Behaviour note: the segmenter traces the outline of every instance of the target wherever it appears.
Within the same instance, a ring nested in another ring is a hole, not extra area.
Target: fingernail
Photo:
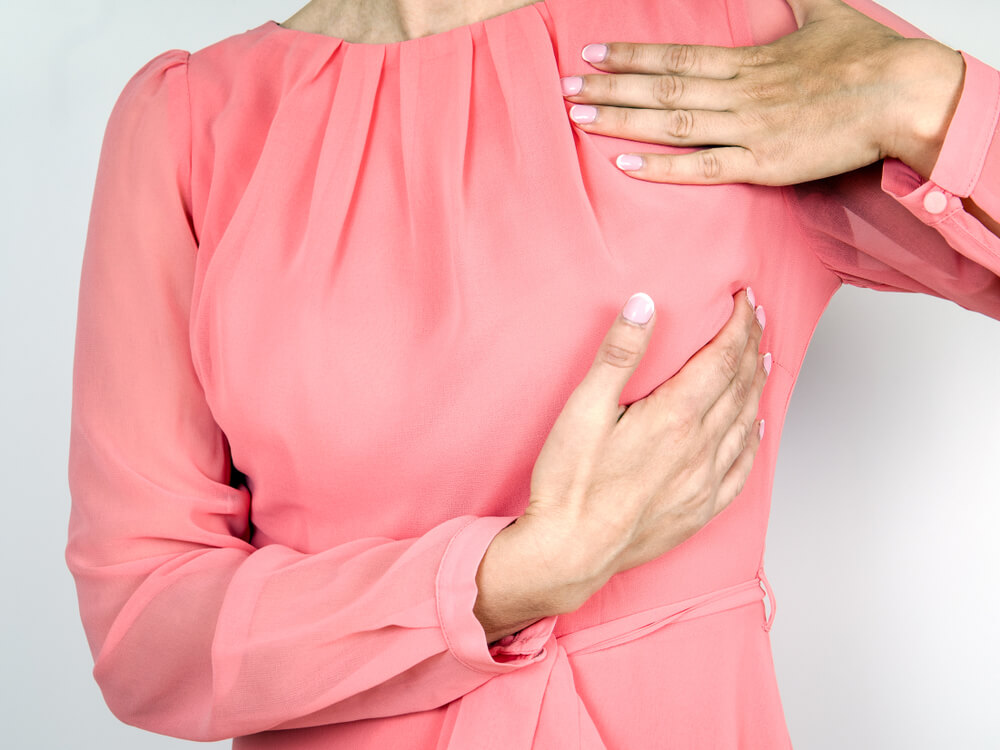
[[[561,83],[562,91],[564,96],[571,96],[577,94],[581,91],[583,83],[583,78],[580,76],[570,76],[561,78]]]
[[[590,123],[594,121],[596,117],[597,111],[596,107],[591,105],[575,104],[571,108],[569,113],[571,118],[576,122],[581,123]]]
[[[617,157],[616,162],[617,165],[620,169],[628,171],[637,170],[643,166],[643,159],[640,155],[626,154],[622,154]]]
[[[654,304],[652,298],[646,293],[639,292],[632,295],[626,303],[622,311],[623,317],[632,322],[640,325],[644,325],[651,319],[654,309]]]
[[[762,439],[764,435],[765,429],[765,420],[761,418],[760,422],[759,431],[759,439]]]
[[[766,353],[763,358],[763,367],[767,376],[770,373],[772,364],[772,357],[771,353]]]
[[[581,53],[583,59],[589,62],[597,63],[605,60],[608,53],[608,48],[606,44],[600,43],[593,43],[585,46]]]
[[[755,316],[757,320],[760,325],[762,330],[765,328],[766,320],[766,316],[763,307],[758,305],[755,309]]]
[[[756,302],[754,293],[751,287],[748,286],[746,289],[746,296],[752,310],[756,307]]]

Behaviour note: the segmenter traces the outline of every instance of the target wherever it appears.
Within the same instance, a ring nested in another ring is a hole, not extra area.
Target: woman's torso
[[[192,193],[199,246],[191,329],[195,365],[214,414],[252,491],[253,544],[281,543],[309,553],[361,537],[412,538],[456,514],[517,515],[527,505],[531,468],[555,417],[587,369],[620,305],[635,290],[651,294],[659,315],[648,351],[620,398],[626,404],[643,397],[672,375],[728,319],[734,291],[750,284],[768,313],[762,348],[775,358],[760,410],[768,431],[743,494],[697,534],[655,561],[616,576],[578,611],[559,618],[556,635],[747,580],[761,566],[775,459],[785,408],[813,327],[840,281],[813,256],[782,189],[751,185],[687,186],[643,182],[621,172],[613,162],[619,152],[668,152],[680,149],[585,133],[569,121],[558,78],[593,71],[578,52],[592,41],[674,41],[731,46],[751,43],[741,3],[689,1],[671,3],[549,0],[448,32],[394,44],[358,45],[266,23],[192,54],[189,67],[193,134]],[[764,605],[756,604],[669,627],[629,643],[572,659],[577,686],[610,747],[620,733],[724,743],[739,737],[750,748],[787,742],[763,621]],[[356,747],[404,731],[412,738],[437,736],[442,710],[238,739],[238,747]]]

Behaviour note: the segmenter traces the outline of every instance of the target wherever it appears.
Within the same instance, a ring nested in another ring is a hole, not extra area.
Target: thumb
[[[596,409],[601,416],[612,424],[619,418],[623,410],[619,405],[621,394],[628,381],[637,368],[646,350],[655,320],[655,308],[652,298],[642,291],[632,295],[623,307],[601,343],[596,356],[589,370],[577,389],[589,409]]]

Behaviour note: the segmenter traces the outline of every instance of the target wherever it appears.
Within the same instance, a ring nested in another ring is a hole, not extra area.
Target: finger
[[[761,331],[760,326],[754,326],[745,346],[738,371],[715,403],[710,406],[703,418],[703,422],[712,435],[722,436],[727,432],[753,395],[753,387],[756,376],[762,369],[762,358],[759,350]],[[756,408],[750,416],[751,422],[756,414]],[[731,457],[735,459],[735,454]]]
[[[706,417],[706,423],[712,422],[712,428],[718,430],[722,435],[716,455],[716,466],[719,473],[724,475],[729,469],[745,447],[756,419],[762,394],[772,363],[771,354],[760,355],[759,351],[754,350],[755,358],[755,367],[747,395],[738,411],[735,415],[721,408],[722,398]]]
[[[754,459],[764,435],[764,419],[752,423],[757,429],[751,429],[746,446],[722,480],[719,490],[716,496],[716,506],[715,513],[717,514],[727,507],[743,489],[752,469]]]
[[[599,69],[616,72],[674,74],[722,79],[734,77],[739,71],[745,48],[733,48],[703,45],[617,42],[603,43],[608,53],[600,60],[600,44],[585,45],[581,53],[583,59]]]
[[[597,413],[603,425],[613,425],[621,415],[620,396],[626,384],[638,366],[647,348],[655,321],[655,311],[652,299],[647,294],[640,292],[632,295],[622,308],[601,343],[590,368],[584,378],[574,391],[567,403],[573,405],[569,411],[574,414],[578,406],[589,414]],[[631,322],[637,318],[646,322]]]
[[[677,109],[671,110],[581,104],[573,104],[569,111],[570,118],[580,127],[589,132],[640,141],[679,146],[738,145],[745,139],[747,129],[735,113],[722,111]]]
[[[663,183],[690,184],[752,183],[768,185],[779,185],[787,183],[773,178],[762,170],[752,151],[740,146],[723,146],[699,149],[693,152],[681,154],[656,154],[631,152],[620,154],[616,160],[616,165],[630,176],[640,179]]]
[[[574,102],[654,109],[687,110],[730,110],[737,106],[742,99],[730,80],[672,75],[660,75],[616,73],[612,74],[593,74],[576,76],[582,85],[576,94],[565,94],[568,100]]]
[[[665,381],[646,398],[660,399],[683,398],[691,412],[700,420],[725,391],[739,371],[744,351],[756,325],[754,309],[750,302],[752,293],[742,290],[733,296],[734,309],[730,317],[717,334],[706,344],[671,378]]]

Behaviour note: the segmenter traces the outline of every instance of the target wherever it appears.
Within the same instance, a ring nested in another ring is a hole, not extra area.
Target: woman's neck
[[[285,27],[327,35],[353,42],[378,44],[403,41],[446,31],[483,20],[531,4],[537,0],[313,0],[280,25]]]

